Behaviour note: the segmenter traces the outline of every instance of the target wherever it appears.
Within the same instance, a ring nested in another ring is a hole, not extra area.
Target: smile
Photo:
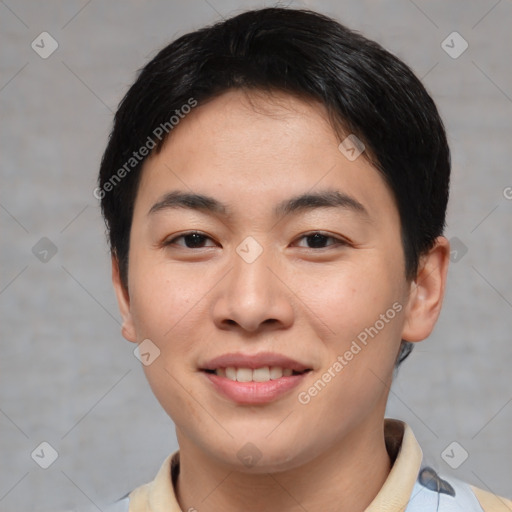
[[[300,384],[306,376],[311,372],[312,368],[303,363],[282,354],[267,352],[262,352],[255,354],[241,353],[227,353],[205,362],[199,366],[199,370],[207,379],[209,384],[217,394],[239,404],[263,404],[271,402],[283,397]]]
[[[285,368],[277,366],[265,366],[253,369],[249,368],[238,368],[230,366],[225,368],[220,368],[213,370],[205,370],[209,373],[213,373],[220,377],[224,377],[232,381],[241,382],[266,382],[279,379],[283,377],[289,377],[293,375],[299,375],[309,370],[300,371],[296,371],[289,368]]]

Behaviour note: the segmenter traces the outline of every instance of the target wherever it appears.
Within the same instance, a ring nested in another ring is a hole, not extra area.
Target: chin
[[[276,437],[271,443],[268,439],[256,439],[253,441],[248,440],[244,442],[236,441],[233,442],[234,447],[228,446],[220,452],[214,450],[213,455],[235,471],[250,474],[256,474],[275,473],[294,469],[309,461],[312,457],[304,450],[296,451],[300,443],[292,443],[290,437],[286,439]]]

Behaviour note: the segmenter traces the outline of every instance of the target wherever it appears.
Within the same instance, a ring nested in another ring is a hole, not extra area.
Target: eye
[[[203,233],[196,231],[192,231],[180,235],[171,239],[164,241],[163,245],[166,246],[172,246],[171,245],[183,247],[189,249],[196,249],[208,247],[215,247],[215,242],[209,245],[205,245],[208,240],[214,242],[211,238]],[[312,232],[301,236],[299,240],[305,239],[308,246],[300,245],[298,246],[314,249],[322,249],[334,246],[344,246],[349,245],[348,242],[342,239],[319,232]],[[178,243],[179,240],[183,240],[184,243]]]
[[[185,233],[172,239],[166,240],[163,245],[166,246],[175,245],[191,249],[205,247],[204,243],[208,240],[212,240],[211,238],[200,232],[195,231],[191,232]],[[185,241],[184,245],[176,242],[181,239]],[[206,247],[211,247],[215,245],[206,246]]]
[[[335,245],[344,246],[349,245],[347,241],[319,232],[313,232],[301,236],[300,239],[306,239],[311,246],[306,248],[320,249]],[[330,240],[335,242],[328,244],[325,243]]]

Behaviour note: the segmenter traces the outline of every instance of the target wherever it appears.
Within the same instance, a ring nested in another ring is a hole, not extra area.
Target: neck
[[[336,444],[333,448],[302,465],[289,470],[272,473],[253,474],[237,471],[218,462],[185,438],[180,438],[180,471],[176,487],[176,493],[181,509],[185,511],[198,509],[202,512],[212,512],[216,511],[235,512],[242,510],[249,512],[258,512],[262,510],[269,512],[317,512],[363,512],[375,497],[385,482],[392,465],[385,444],[383,421],[378,424],[360,425]]]

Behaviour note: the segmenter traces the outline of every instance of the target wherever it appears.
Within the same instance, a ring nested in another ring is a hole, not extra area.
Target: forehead
[[[339,148],[340,137],[331,124],[326,111],[322,105],[282,93],[247,92],[235,90],[223,94],[197,107],[175,126],[160,152],[151,155],[145,162],[138,194],[152,207],[164,194],[178,190],[216,197],[220,202],[236,211],[237,207],[245,207],[272,203],[272,211],[276,214],[276,206],[286,198],[320,190],[334,190],[361,203],[370,215],[379,215],[379,209],[394,209],[394,201],[391,193],[380,174],[365,157],[364,153],[352,162]]]

